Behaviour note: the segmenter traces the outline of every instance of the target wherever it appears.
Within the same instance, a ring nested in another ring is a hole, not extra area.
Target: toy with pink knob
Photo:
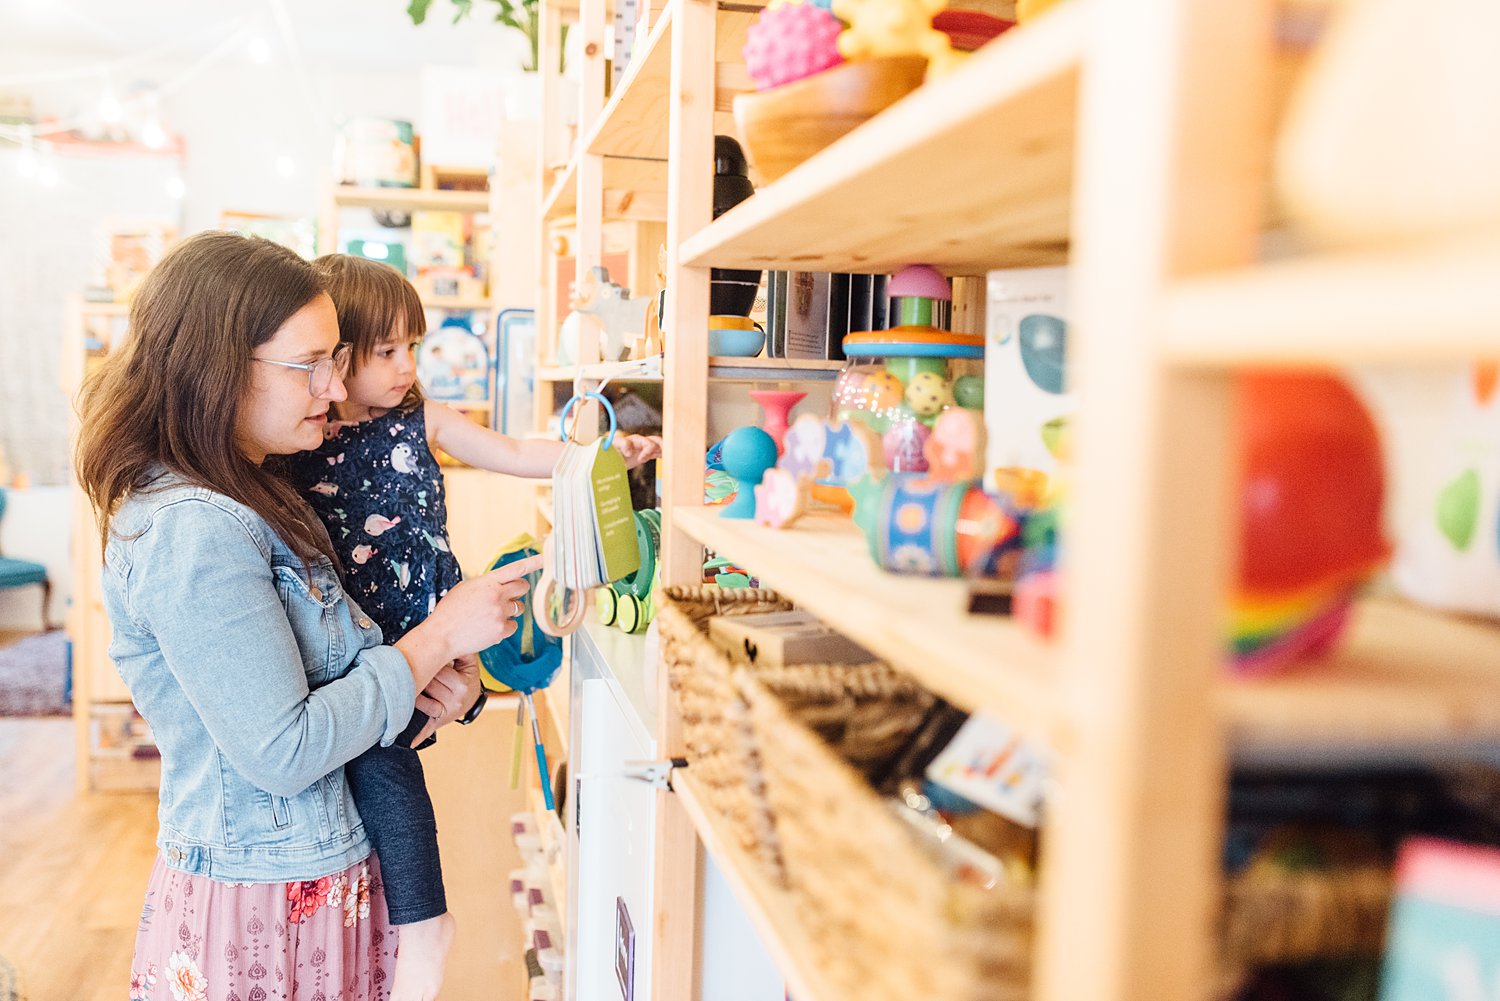
[[[951,293],[946,277],[927,265],[909,265],[892,278],[889,286],[890,314],[896,323],[889,330],[850,333],[842,344],[849,363],[835,382],[831,416],[839,420],[859,422],[880,436],[885,463],[894,472],[926,472],[926,445],[941,414],[958,406],[979,412],[983,401],[983,377],[979,374],[984,352],[983,335],[955,334],[947,329],[951,321]]]

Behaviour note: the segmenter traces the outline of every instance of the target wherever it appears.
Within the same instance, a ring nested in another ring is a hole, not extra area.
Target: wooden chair
[[[34,585],[40,585],[42,589],[42,622],[44,631],[51,628],[49,617],[51,591],[52,587],[46,568],[43,564],[31,561],[4,557],[0,552],[0,590],[4,590]],[[0,521],[3,521],[7,500],[7,491],[0,487]]]

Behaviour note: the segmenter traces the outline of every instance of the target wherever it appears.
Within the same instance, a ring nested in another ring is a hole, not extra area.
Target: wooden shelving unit
[[[1187,279],[1172,287],[1164,298],[1163,349],[1171,363],[1184,366],[1369,364],[1374,363],[1438,364],[1464,362],[1497,354],[1496,334],[1500,327],[1500,255],[1500,237],[1480,237],[1388,250],[1319,254]]]
[[[413,211],[424,210],[442,210],[475,213],[489,212],[491,195],[487,191],[479,192],[440,190],[416,188],[334,186],[330,198],[339,207]]]
[[[863,536],[847,517],[809,515],[787,531],[770,530],[748,521],[720,519],[717,508],[675,507],[672,514],[676,528],[756,575],[763,585],[777,589],[961,707],[989,710],[1040,739],[1057,739],[1056,651],[1006,618],[969,616],[967,586],[958,580],[927,580],[886,574],[872,565]]]
[[[839,995],[822,982],[809,951],[807,942],[798,932],[801,926],[796,916],[795,904],[788,892],[774,885],[762,875],[755,861],[739,846],[733,833],[725,830],[725,823],[707,805],[695,778],[689,773],[678,773],[672,780],[676,798],[689,818],[705,850],[716,862],[772,958],[786,978],[788,995],[800,1001],[837,1001]]]
[[[1069,3],[1022,31],[1007,33],[952,75],[923,87],[825,149],[688,239],[680,251],[685,265],[875,273],[891,273],[916,260],[965,276],[998,267],[1056,264],[1066,261],[1071,213],[1076,101],[1089,4]]]
[[[1273,678],[1233,678],[1224,671],[1220,600],[1229,571],[1229,402],[1236,368],[1261,364],[1440,363],[1494,354],[1500,318],[1500,244],[1492,234],[1435,244],[1256,261],[1256,247],[1268,226],[1266,177],[1274,117],[1291,79],[1276,39],[1274,3],[1132,5],[1115,0],[1073,0],[1003,36],[951,75],[923,87],[711,223],[704,179],[717,119],[701,95],[720,88],[723,17],[714,3],[676,0],[615,109],[626,117],[593,128],[585,150],[668,157],[668,315],[692,324],[707,318],[709,267],[885,272],[921,260],[963,278],[1006,267],[1067,263],[1073,267],[1070,375],[1081,399],[1068,526],[1066,611],[1057,640],[1047,644],[1004,621],[970,616],[962,583],[890,576],[874,569],[862,538],[847,520],[820,514],[782,533],[720,518],[700,502],[710,366],[700,344],[676,344],[664,364],[668,441],[664,583],[696,583],[703,546],[723,554],[961,706],[988,711],[1050,744],[1062,792],[1049,815],[1040,888],[1034,996],[1042,1001],[1209,997],[1226,771],[1234,756],[1296,750],[1314,762],[1366,751],[1399,758],[1500,741],[1500,630],[1376,597],[1360,603],[1349,635],[1327,662]],[[701,800],[690,770],[664,814],[659,862],[700,841],[723,869],[797,998],[831,998],[807,955],[785,936],[787,899],[760,881]],[[691,951],[693,927],[675,918],[695,898],[691,876],[658,873],[658,957]],[[688,975],[664,969],[655,997],[687,996]],[[665,714],[660,744],[668,754],[682,748],[673,713]],[[661,103],[658,133],[628,111]]]
[[[67,616],[67,629],[72,646],[73,706],[78,790],[83,791],[153,791],[159,782],[160,760],[147,745],[118,740],[128,729],[145,733],[145,725],[134,718],[130,694],[108,654],[112,632],[102,596],[103,556],[92,508],[80,490],[73,491],[71,576],[74,589]],[[61,386],[68,400],[75,400],[90,370],[90,359],[104,358],[130,335],[125,322],[130,306],[124,303],[98,303],[75,300],[69,303],[62,345]],[[70,439],[75,440],[78,430],[76,411],[70,411]]]
[[[710,380],[764,382],[783,380],[810,381],[832,380],[844,365],[841,361],[798,359],[723,357],[710,357],[708,376]],[[572,383],[581,379],[590,381],[659,382],[664,378],[660,370],[660,359],[646,359],[656,364],[644,364],[640,361],[597,363],[581,366],[544,367],[537,370],[537,380],[550,383]]]

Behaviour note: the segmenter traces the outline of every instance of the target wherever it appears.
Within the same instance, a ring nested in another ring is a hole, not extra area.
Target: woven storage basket
[[[1034,894],[1028,887],[1003,887],[987,892],[955,880],[854,767],[797,720],[775,693],[746,673],[735,680],[748,702],[768,798],[784,863],[785,880],[795,898],[802,929],[837,996],[864,1001],[907,1001],[914,997],[939,997],[951,1001],[1019,1001],[1029,996]],[[1247,872],[1227,882],[1221,928],[1221,961],[1217,982],[1227,990],[1253,964],[1336,956],[1379,955],[1391,889],[1389,872],[1362,867],[1344,872]]]
[[[777,883],[783,883],[784,875],[773,817],[763,789],[760,753],[750,725],[747,706],[731,680],[737,666],[708,638],[708,619],[717,615],[741,615],[790,610],[792,604],[769,590],[727,589],[709,585],[663,588],[658,616],[662,656],[683,722],[689,760],[711,808],[728,820],[738,841]],[[850,761],[872,765],[888,758],[902,747],[932,703],[932,697],[909,679],[880,662],[861,664],[800,664],[787,667],[746,667],[798,720]]]

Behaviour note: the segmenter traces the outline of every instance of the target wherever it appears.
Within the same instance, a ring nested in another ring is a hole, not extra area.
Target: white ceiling
[[[310,69],[349,72],[409,71],[426,64],[474,64],[496,58],[517,46],[512,32],[494,23],[490,0],[475,0],[473,15],[455,26],[448,0],[435,0],[426,23],[414,28],[406,13],[407,0],[0,0],[0,80],[36,72],[58,72],[170,49],[159,62],[188,62],[244,27],[265,40],[271,63],[292,63],[297,48]],[[283,10],[290,37],[276,14]],[[122,75],[141,72],[131,66]]]

